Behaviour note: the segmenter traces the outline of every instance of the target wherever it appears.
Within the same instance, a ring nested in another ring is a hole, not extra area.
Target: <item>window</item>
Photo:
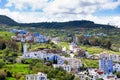
[[[45,77],[40,77],[39,80],[45,80]]]

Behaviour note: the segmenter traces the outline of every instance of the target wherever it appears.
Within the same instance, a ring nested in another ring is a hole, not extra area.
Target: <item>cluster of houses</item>
[[[42,59],[43,60],[55,62],[55,64],[53,64],[54,69],[55,68],[58,67],[61,67],[65,70],[69,72],[74,71],[74,72],[78,72],[78,69],[82,66],[82,62],[79,60],[75,58],[67,58],[63,56],[60,56],[60,54],[63,54],[62,51],[58,50],[46,49],[39,49],[35,51],[27,51],[27,46],[25,43],[23,47],[24,48],[23,57],[24,58],[40,59]],[[64,63],[67,62],[67,64]]]
[[[45,49],[40,48],[37,50],[32,51],[28,51],[28,47],[26,43],[24,43],[23,48],[24,50],[22,58],[23,56],[23,58],[40,59],[47,61],[49,61],[53,62],[52,66],[54,67],[52,68],[58,68],[60,67],[64,69],[62,70],[66,70],[65,71],[74,73],[76,77],[77,77],[81,80],[86,80],[87,77],[90,80],[96,80],[100,78],[104,79],[105,80],[116,80],[117,78],[113,73],[114,71],[119,72],[120,72],[120,64],[114,62],[120,62],[120,56],[115,54],[109,54],[105,52],[95,55],[89,55],[88,51],[83,50],[77,46],[78,45],[73,42],[69,44],[69,50],[67,51],[71,52],[68,54],[72,57],[68,57],[60,56],[61,54],[65,54],[64,52],[66,51],[67,53],[66,47],[63,47],[62,52],[61,50]],[[38,42],[42,43],[47,42],[50,38],[47,37],[39,34],[40,33],[31,33],[27,32],[24,30],[15,30],[17,29],[11,31],[11,32],[16,34],[16,36],[12,36],[12,40],[13,39],[17,41],[24,42]],[[82,67],[83,66],[81,61],[79,60],[81,59],[74,58],[74,54],[77,53],[80,55],[78,56],[83,56],[84,54],[84,57],[94,59],[98,59],[99,65],[99,69],[91,69],[91,68],[86,71],[82,72],[80,72],[80,67]],[[26,80],[48,80],[47,78],[47,74],[41,73],[43,72],[38,72],[38,74],[30,74],[26,75]],[[56,44],[58,44],[59,38],[58,39],[57,37],[50,40]],[[76,39],[77,41],[77,36]]]
[[[114,75],[113,74],[114,70],[115,71],[119,72],[120,68],[120,64],[118,63],[114,63],[117,62],[118,62],[120,58],[118,55],[114,54],[109,54],[104,52],[100,54],[99,59],[99,69],[103,71],[103,74],[100,75],[102,75],[101,78],[103,78],[105,80],[115,80],[118,78]]]
[[[27,51],[26,47],[27,47],[25,43],[24,46],[24,52],[23,57],[26,58],[34,58],[43,59],[51,61],[55,60],[57,62],[54,64],[52,64],[54,68],[56,68],[60,67],[67,71],[67,72],[71,72],[74,73],[76,77],[77,77],[81,80],[86,80],[87,77],[90,80],[96,80],[100,78],[104,79],[105,80],[117,80],[117,77],[112,73],[115,71],[120,72],[120,64],[118,63],[113,63],[115,62],[119,62],[119,56],[115,54],[109,54],[104,52],[98,55],[99,68],[98,69],[88,68],[88,70],[83,72],[80,72],[79,70],[81,66],[82,68],[82,63],[79,59],[72,57],[67,57],[61,56],[59,55],[63,52],[60,51],[48,49],[44,49],[40,50],[42,49],[36,51],[28,52]],[[42,75],[34,74],[26,75],[26,80],[47,80],[47,75],[43,73],[40,74]],[[75,51],[79,50],[79,49],[76,44],[71,43],[70,46],[70,50],[74,52]],[[44,75],[44,79],[39,78],[42,77],[43,77]],[[87,55],[89,55],[88,52]],[[77,49],[73,49],[76,48],[77,48]]]
[[[113,74],[114,71],[119,72],[120,72],[120,64],[115,62],[117,61],[118,63],[119,57],[120,56],[113,54],[109,54],[104,52],[100,54],[99,57],[99,62],[98,60],[99,64],[99,68],[98,69],[94,68],[96,69],[92,68],[88,68],[88,71],[80,72],[77,74],[75,75],[81,80],[86,80],[87,77],[88,79],[89,80],[96,80],[100,78],[104,80],[119,80],[116,75]]]
[[[86,51],[78,47],[77,44],[76,45],[73,41],[69,46],[69,50],[73,52],[74,53],[78,53],[78,56],[81,57],[83,56],[89,58],[90,55],[89,54],[87,50]]]
[[[36,42],[43,43],[47,42],[50,38],[51,37],[47,37],[43,35],[41,35],[38,33],[37,32],[33,33],[28,32],[25,30],[20,30],[15,29],[11,30],[11,32],[16,34],[16,36],[11,36],[12,39],[16,41],[22,42],[26,42],[33,43],[31,42],[38,43]]]
[[[60,67],[67,71],[68,72],[78,73],[79,72],[79,68],[82,67],[82,62],[78,59],[74,58],[70,58],[62,57],[63,61],[64,59],[64,64],[53,64],[53,67],[56,68]]]

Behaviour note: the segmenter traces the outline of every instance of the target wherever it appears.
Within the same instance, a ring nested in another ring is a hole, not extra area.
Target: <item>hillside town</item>
[[[69,73],[73,73],[77,79],[78,78],[80,80],[99,80],[97,79],[104,80],[119,80],[120,78],[118,78],[115,74],[114,76],[114,72],[120,72],[120,63],[119,65],[120,60],[120,56],[116,54],[113,54],[105,52],[100,53],[95,55],[89,54],[90,53],[86,50],[81,49],[74,41],[77,41],[75,38],[73,42],[69,43],[69,47],[67,50],[66,48],[63,44],[61,50],[50,49],[48,48],[40,48],[36,50],[29,50],[29,43],[45,43],[49,40],[53,42],[55,44],[59,44],[59,38],[55,38],[47,37],[38,33],[31,33],[24,30],[15,30],[15,29],[11,31],[13,33],[18,35],[14,36],[11,36],[12,39],[16,41],[23,42],[23,53],[22,58],[27,59],[39,59],[44,60],[44,64],[48,64],[47,61],[53,62],[49,65],[52,65],[54,69],[55,68],[61,68]],[[49,77],[48,79],[47,74],[40,72],[37,73],[39,74],[27,74],[26,76],[26,80],[49,80]],[[83,70],[85,64],[83,64],[81,60],[83,58],[85,58],[93,60],[94,59],[98,60],[98,68],[92,68],[88,66],[88,68],[84,69]],[[65,57],[64,55],[66,54],[70,56],[69,57]],[[57,80],[53,78],[52,80]],[[76,57],[76,53],[78,54]]]
[[[0,0],[0,80],[120,80],[120,0]]]

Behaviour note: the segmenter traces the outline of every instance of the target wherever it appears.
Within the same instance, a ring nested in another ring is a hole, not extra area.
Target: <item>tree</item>
[[[4,62],[0,60],[0,68],[1,68],[6,64]]]
[[[1,37],[0,39],[0,49],[2,50],[6,48],[6,44],[5,43],[2,39]]]
[[[9,71],[7,71],[7,77],[12,77],[12,73]]]
[[[99,46],[99,42],[98,38],[92,38],[91,45],[94,46]]]
[[[6,45],[4,41],[2,45],[2,50],[5,49],[6,49]]]
[[[82,35],[80,36],[78,36],[78,42],[81,43],[82,43],[84,36]]]
[[[15,51],[19,50],[19,48],[16,42],[12,40],[8,40],[7,42],[8,46],[11,50],[11,51],[15,52]]]
[[[107,48],[107,49],[111,49],[111,45],[112,45],[111,41],[108,39],[106,39],[101,42],[101,46]]]
[[[21,51],[23,54],[23,43],[21,43]]]

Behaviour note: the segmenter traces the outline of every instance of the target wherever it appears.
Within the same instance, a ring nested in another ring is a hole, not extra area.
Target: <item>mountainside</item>
[[[12,19],[6,16],[2,15],[0,15],[0,24],[6,24],[10,26],[14,26],[19,24]]]
[[[2,15],[0,15],[0,24],[5,24],[10,26],[14,26],[29,27],[37,27],[52,28],[72,28],[76,27],[87,28],[101,28],[99,27],[106,28],[116,28],[113,26],[109,25],[95,24],[94,22],[85,20],[76,21],[62,22],[48,22],[34,23],[18,23],[16,22],[12,19],[6,16]]]

